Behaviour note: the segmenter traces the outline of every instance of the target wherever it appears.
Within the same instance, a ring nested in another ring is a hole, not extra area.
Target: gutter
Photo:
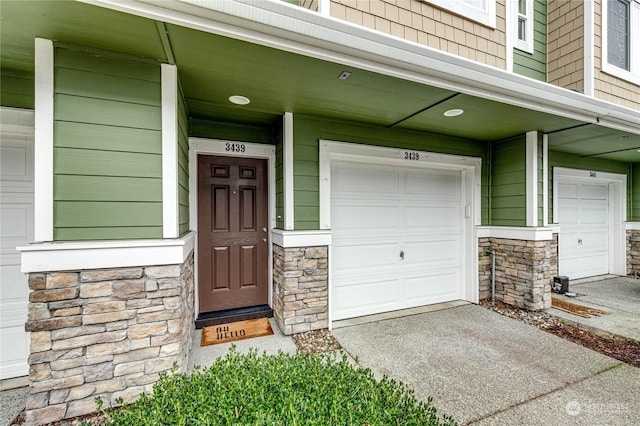
[[[280,1],[260,0],[175,0],[159,2],[148,0],[79,0],[87,3],[207,32],[250,42],[319,59],[351,66],[394,77],[463,93],[520,107],[552,114],[640,135],[640,111],[621,106],[489,66],[396,37],[388,35]]]

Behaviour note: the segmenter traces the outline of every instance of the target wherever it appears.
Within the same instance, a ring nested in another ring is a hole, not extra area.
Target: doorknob
[[[582,245],[582,240],[580,237],[578,240],[578,244],[581,245]]]
[[[267,242],[267,238],[262,238],[262,241],[266,243]]]
[[[400,251],[400,257],[403,261],[404,259],[404,255],[405,255],[404,251]]]

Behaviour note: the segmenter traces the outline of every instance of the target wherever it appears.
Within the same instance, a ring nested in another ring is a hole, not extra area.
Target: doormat
[[[269,322],[268,318],[255,319],[211,326],[203,328],[201,342],[201,346],[205,346],[229,342],[270,335],[274,334]]]
[[[552,297],[552,302],[551,307],[570,313],[586,318],[590,318],[592,316],[598,316],[608,314],[608,312],[597,309],[584,306],[562,300]]]

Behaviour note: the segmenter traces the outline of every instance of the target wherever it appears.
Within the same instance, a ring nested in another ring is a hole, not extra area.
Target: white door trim
[[[595,181],[608,184],[609,190],[609,273],[619,275],[626,275],[626,223],[627,187],[627,176],[622,174],[554,167],[553,172],[553,222],[559,224],[559,213],[558,188],[560,181],[587,182]],[[562,231],[560,223],[560,233]]]
[[[263,159],[267,159],[268,183],[270,242],[273,240],[272,231],[276,227],[275,176],[276,159],[275,146],[263,144],[223,140],[198,138],[189,138],[189,205],[190,229],[197,232],[198,216],[198,165],[197,158],[198,154],[237,157],[243,157]],[[198,286],[198,246],[196,242],[194,252],[195,307],[194,311],[196,319],[199,313]],[[272,244],[269,244],[268,275],[269,279],[268,304],[272,307],[272,279],[273,273]]]
[[[465,251],[464,255],[463,278],[464,287],[462,293],[463,299],[478,303],[478,274],[477,237],[475,233],[475,227],[480,225],[481,215],[481,158],[452,155],[412,150],[374,146],[325,140],[319,140],[320,220],[320,229],[331,229],[331,160],[345,160],[354,162],[377,163],[388,165],[407,166],[419,168],[431,168],[461,171],[464,184],[464,203],[465,207],[464,242]],[[328,295],[329,303],[329,328],[332,323],[332,274],[330,268],[329,275]]]

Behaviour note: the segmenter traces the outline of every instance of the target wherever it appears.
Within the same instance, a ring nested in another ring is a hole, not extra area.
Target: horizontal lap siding
[[[32,75],[22,74],[13,74],[4,70],[0,70],[0,95],[1,105],[9,107],[32,109],[34,108],[34,81]]]
[[[491,224],[503,226],[526,226],[526,168],[525,135],[522,136],[498,143],[493,146],[492,159],[491,204]]]
[[[54,240],[74,240],[152,238],[162,238],[162,167],[160,66],[133,62],[56,48],[55,58],[54,141]]]
[[[546,2],[542,0],[536,0],[534,3],[534,50],[532,54],[522,51],[518,49],[514,49],[514,60],[513,69],[515,73],[519,74],[542,81],[546,81],[546,53],[547,49],[546,18]]]
[[[178,102],[179,107],[178,114],[179,133],[178,136],[178,190],[179,216],[179,234],[182,235],[189,232],[189,176],[188,145],[189,126],[188,115],[183,95],[180,90]]]
[[[484,143],[431,134],[398,130],[349,122],[342,122],[301,115],[294,115],[294,180],[295,230],[319,229],[319,143],[321,139],[364,144],[378,146],[478,157],[483,159],[482,185],[482,222],[487,223],[487,184],[486,151]]]

